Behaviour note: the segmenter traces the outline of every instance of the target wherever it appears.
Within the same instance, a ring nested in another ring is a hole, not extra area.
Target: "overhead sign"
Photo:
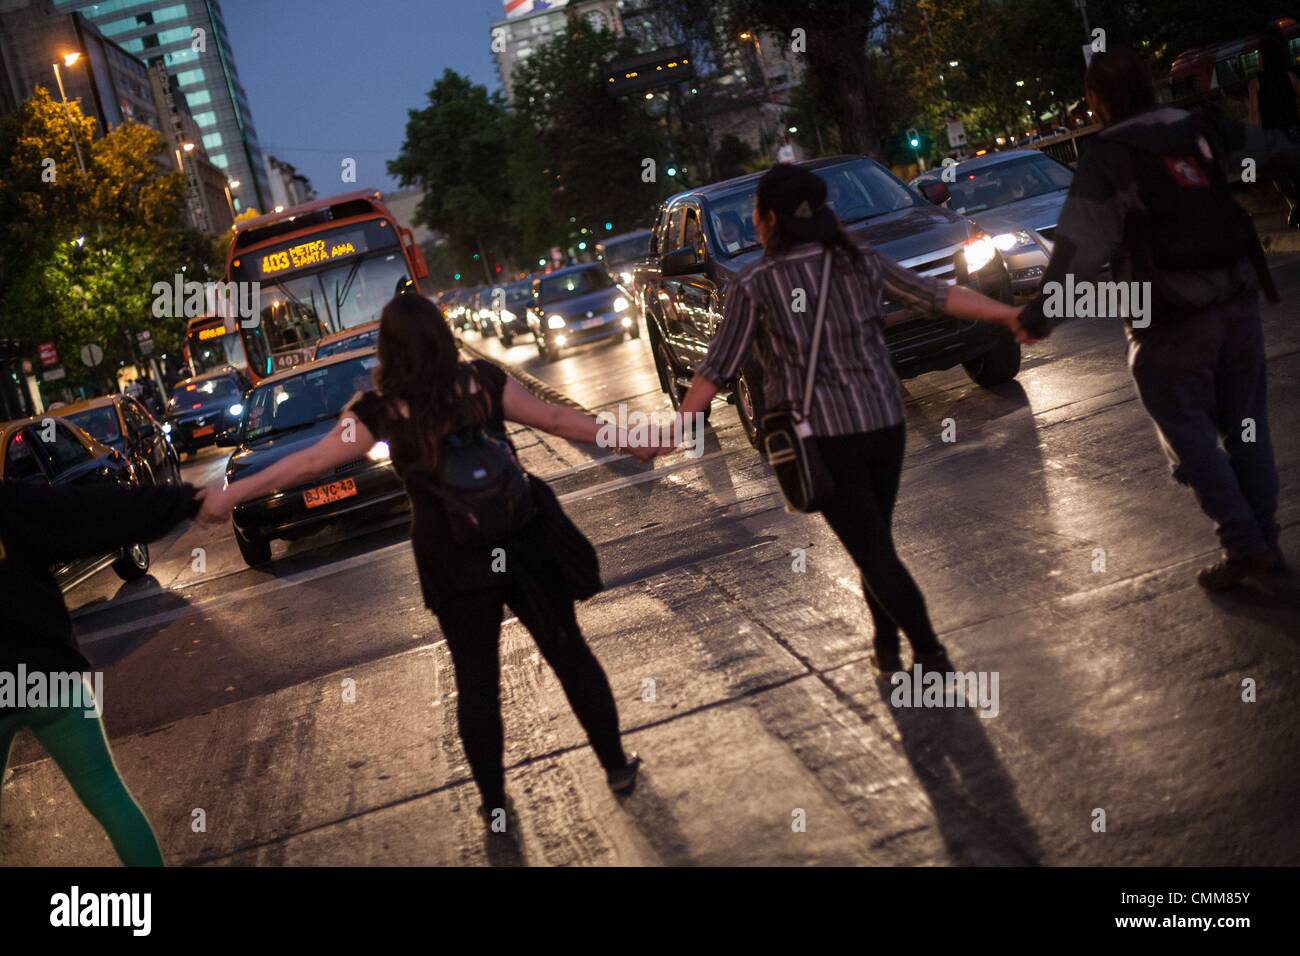
[[[967,141],[963,123],[959,120],[952,120],[947,123],[947,136],[950,148],[957,148],[965,146]]]
[[[81,360],[86,367],[94,368],[101,364],[103,360],[103,353],[102,348],[97,345],[92,343],[83,347],[80,353]]]
[[[691,80],[694,76],[694,68],[688,52],[682,48],[667,48],[649,53],[613,61],[606,68],[606,88],[610,95],[618,96],[667,88],[675,83]]]
[[[43,342],[38,345],[38,354],[43,368],[53,368],[59,364],[59,359],[56,347],[53,342]]]

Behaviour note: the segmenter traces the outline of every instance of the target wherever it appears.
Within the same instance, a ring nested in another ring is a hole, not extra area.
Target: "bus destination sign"
[[[364,230],[351,230],[347,232],[306,240],[258,255],[260,277],[267,277],[348,258],[367,251]]]

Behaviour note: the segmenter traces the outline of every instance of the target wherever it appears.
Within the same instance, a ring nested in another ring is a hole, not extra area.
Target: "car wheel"
[[[256,538],[247,539],[237,529],[234,536],[241,556],[248,566],[254,567],[268,563],[271,559],[271,541]]]
[[[554,361],[556,357],[554,350],[549,346],[544,337],[537,337],[536,341],[538,353],[542,361],[546,363],[550,363]]]
[[[1008,334],[999,334],[996,343],[989,351],[969,362],[963,363],[963,367],[972,381],[981,386],[987,388],[1006,383],[1014,379],[1020,370],[1021,362],[1021,350],[1018,342]]]
[[[508,348],[513,346],[514,338],[513,333],[510,333],[503,330],[500,336],[501,341],[503,345]]]
[[[661,386],[667,394],[674,409],[678,408],[685,396],[685,391],[677,382],[677,375],[675,366],[666,344],[662,339],[657,339],[654,351],[655,363],[660,376]]]
[[[738,416],[746,437],[752,446],[757,449],[762,449],[762,420],[766,413],[761,366],[750,360],[741,370],[735,384],[735,397]]]
[[[628,332],[631,339],[639,339],[641,335],[640,325],[634,320],[634,321]]]
[[[124,581],[131,581],[141,579],[148,573],[150,565],[150,556],[147,544],[141,543],[129,546],[122,551],[120,557],[112,563],[112,569],[117,576]]]

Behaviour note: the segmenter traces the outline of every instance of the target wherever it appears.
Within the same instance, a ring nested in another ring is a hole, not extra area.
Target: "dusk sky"
[[[319,196],[327,196],[346,189],[374,186],[388,191],[398,186],[386,173],[386,161],[395,157],[403,141],[408,109],[421,108],[435,79],[447,66],[493,89],[498,83],[489,45],[490,24],[502,16],[502,0],[222,0],[237,68],[247,94],[262,150],[292,164],[309,177]],[[357,160],[357,185],[343,184],[339,176],[344,156]]]

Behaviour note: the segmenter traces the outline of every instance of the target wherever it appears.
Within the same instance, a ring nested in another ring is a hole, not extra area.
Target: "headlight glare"
[[[564,328],[566,323],[564,318],[559,315],[552,315],[548,317],[547,324],[549,329],[560,329]]]
[[[990,263],[996,255],[997,250],[993,241],[986,235],[980,235],[966,243],[963,251],[968,273],[973,274],[978,272]]]

